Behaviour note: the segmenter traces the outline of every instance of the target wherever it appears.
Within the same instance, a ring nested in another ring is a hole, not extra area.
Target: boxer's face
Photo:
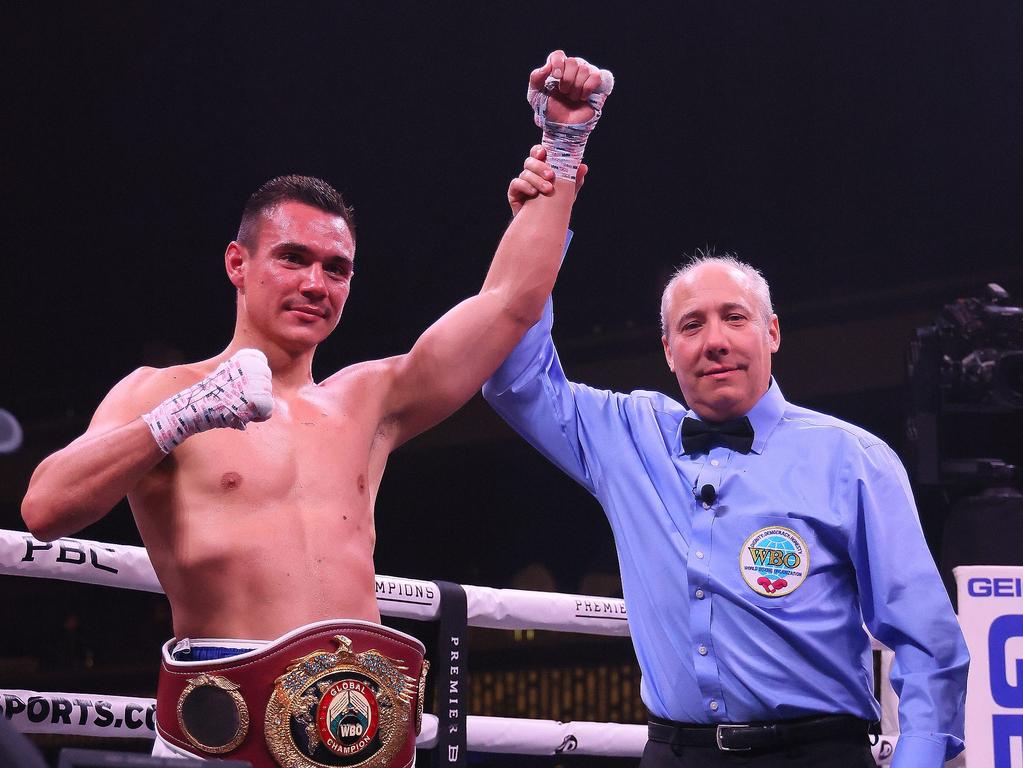
[[[749,288],[747,277],[739,271],[721,264],[707,264],[695,270],[688,280],[681,280],[673,289],[668,311],[668,336],[662,338],[666,359],[678,382],[689,407],[706,420],[721,421],[745,415],[769,388],[772,355],[780,346],[780,333],[777,316],[773,315],[766,324],[759,305]]]
[[[270,335],[286,346],[305,346],[319,344],[335,329],[349,293],[353,271],[355,246],[350,231],[341,217],[298,202],[284,202],[263,215],[256,247],[251,251],[233,242],[228,251],[228,271],[234,284],[239,288],[239,310],[258,332]],[[240,252],[236,271],[232,269],[231,248],[236,246]]]

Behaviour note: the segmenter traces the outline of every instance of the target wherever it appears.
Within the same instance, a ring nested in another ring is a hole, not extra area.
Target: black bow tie
[[[696,420],[685,416],[682,425],[682,439],[683,451],[688,454],[701,452],[706,453],[714,445],[719,444],[743,453],[750,453],[754,439],[754,432],[748,416],[719,423]]]

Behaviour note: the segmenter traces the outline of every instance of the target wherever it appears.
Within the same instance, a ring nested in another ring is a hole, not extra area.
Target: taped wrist
[[[601,82],[597,89],[587,98],[587,102],[595,112],[587,122],[575,124],[565,124],[547,120],[546,113],[549,95],[561,80],[549,75],[542,91],[530,87],[527,91],[527,100],[534,109],[534,121],[543,131],[541,142],[547,151],[547,161],[558,178],[574,182],[582,159],[588,137],[599,120],[604,103],[614,87],[614,76],[607,70],[601,70]]]
[[[246,348],[223,363],[211,374],[194,385],[172,396],[142,417],[162,451],[167,454],[190,436],[210,429],[227,427],[242,430],[249,421],[268,419],[273,407],[269,369],[263,352]]]

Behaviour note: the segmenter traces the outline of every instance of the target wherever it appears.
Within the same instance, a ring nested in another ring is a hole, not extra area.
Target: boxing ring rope
[[[49,543],[39,542],[27,532],[0,530],[0,574],[54,579],[159,593],[163,592],[144,547],[64,538]],[[625,602],[620,598],[589,597],[465,585],[469,626],[510,630],[534,629],[604,635],[629,636]],[[434,622],[440,616],[440,592],[434,582],[378,575],[375,579],[376,596],[381,614],[390,617]]]
[[[29,734],[52,734],[106,738],[155,739],[155,699],[58,692],[16,690],[0,690],[0,713],[14,723],[17,730]],[[544,756],[566,751],[581,755],[639,757],[646,741],[646,726],[639,725],[578,721],[564,722],[469,715],[467,719],[469,751]],[[422,730],[417,739],[417,749],[432,749],[437,743],[437,717],[424,713]]]
[[[0,530],[0,574],[63,580],[158,593],[163,592],[144,547],[66,538],[41,543],[28,532]],[[606,598],[464,585],[468,626],[508,630],[542,630],[617,636],[629,636],[626,607],[622,598]],[[23,733],[155,739],[155,699],[75,693],[0,690],[1,714]],[[640,757],[647,739],[645,725],[575,721],[568,722],[468,715],[466,719],[467,751],[545,756],[565,753],[613,757]],[[440,589],[437,583],[376,574],[374,588],[382,616],[434,622],[441,616]],[[422,731],[417,739],[417,748],[429,749],[437,745],[438,717],[424,713]],[[888,763],[898,736],[874,737],[871,751],[880,766]],[[875,650],[882,648],[872,640]]]

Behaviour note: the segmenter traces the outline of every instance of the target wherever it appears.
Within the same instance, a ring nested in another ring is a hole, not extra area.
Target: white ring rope
[[[113,738],[155,739],[154,717],[156,706],[155,699],[54,692],[38,692],[23,690],[0,690],[0,715],[10,721],[16,730],[24,733],[70,735]],[[559,751],[571,751],[578,754],[632,757],[641,756],[646,739],[646,726],[582,721],[561,723],[557,721],[475,716],[467,716],[467,746],[470,751],[540,755],[552,755]],[[417,740],[417,748],[432,749],[437,743],[437,717],[424,713],[422,730]]]
[[[68,735],[115,738],[155,739],[154,718],[156,699],[19,690],[0,690],[0,714],[22,733]],[[467,749],[472,752],[536,755],[574,754],[600,756],[641,757],[647,738],[647,728],[642,725],[580,721],[566,722],[468,715],[466,727]],[[422,730],[416,741],[417,749],[431,749],[437,742],[437,717],[424,713]],[[882,737],[872,747],[875,760],[880,765],[889,762],[897,737]]]
[[[0,690],[0,706],[3,718],[10,722],[18,732],[34,734],[53,734],[115,738],[128,738],[155,739],[154,717],[157,700],[148,698],[57,692],[39,692],[24,690]]]
[[[163,593],[145,548],[67,538],[48,543],[38,541],[28,532],[0,530],[0,574],[63,580],[159,593]],[[154,739],[155,699],[72,693],[55,693],[0,689],[0,714],[22,732]],[[622,599],[482,587],[465,585],[469,626],[510,630],[538,629],[600,635],[628,636],[629,632],[626,609]],[[568,722],[468,715],[466,730],[468,751],[495,753],[549,755],[565,753],[625,757],[640,757],[647,739],[647,728],[642,725],[578,721]],[[440,592],[434,582],[375,575],[375,590],[381,615],[399,618],[434,621],[440,614]],[[425,713],[417,747],[427,749],[437,744],[437,717]],[[871,745],[876,763],[887,765],[898,736],[882,736]],[[872,640],[875,650],[883,648]]]
[[[40,542],[26,532],[0,530],[0,574],[64,580],[159,593],[163,592],[144,547],[62,538],[49,543]],[[465,585],[469,626],[510,630],[537,629],[603,635],[629,636],[625,603],[622,599],[482,587]],[[382,616],[430,621],[437,618],[440,611],[440,594],[434,582],[379,575],[375,579],[377,601]]]

